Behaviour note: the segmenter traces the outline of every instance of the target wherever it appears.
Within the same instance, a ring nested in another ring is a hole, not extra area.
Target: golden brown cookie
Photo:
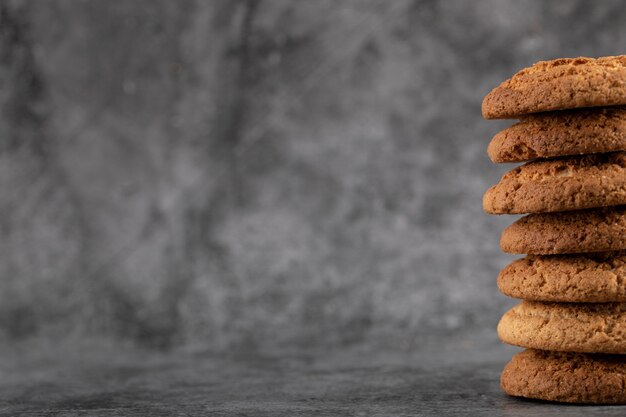
[[[626,303],[557,303],[530,301],[524,301],[504,314],[497,326],[498,335],[503,342],[521,347],[548,350],[574,352],[626,354]]]
[[[504,230],[500,240],[500,247],[504,252],[518,254],[530,254],[541,255],[617,251],[626,249],[626,206],[621,206],[556,213],[530,214],[518,220]]]
[[[626,204],[626,152],[601,154],[567,157],[551,160],[534,161],[518,167],[505,174],[498,183],[487,190],[483,198],[483,207],[486,212],[493,214],[512,214],[566,211]]]
[[[538,301],[599,303],[604,302],[626,302],[626,252],[576,255],[562,255],[542,256],[530,255],[524,258],[516,260],[507,266],[499,273],[497,282],[500,290],[503,294],[516,298]]]
[[[607,404],[626,404],[626,358],[620,355],[612,355],[554,352],[529,349],[515,355],[503,370],[500,381],[502,389],[509,395],[543,400],[574,403]]]
[[[562,156],[601,153],[626,150],[626,107],[611,107],[551,112],[524,116],[520,122],[496,134],[489,144],[487,153],[492,161],[496,163],[511,162],[522,162],[538,158],[548,158]]]
[[[626,104],[626,56],[610,56],[595,59],[582,57],[576,58],[564,58],[548,61],[542,61],[520,71],[491,91],[484,99],[482,105],[483,116],[488,119],[515,118],[522,115],[541,112],[588,107],[620,105]]]

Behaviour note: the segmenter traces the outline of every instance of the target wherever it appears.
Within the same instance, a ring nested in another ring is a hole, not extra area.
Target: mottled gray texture
[[[498,381],[501,363],[483,352],[481,362],[459,362],[443,361],[435,355],[433,361],[423,362],[409,356],[396,355],[374,362],[357,354],[316,356],[301,355],[259,358],[243,356],[187,355],[166,356],[123,352],[112,358],[102,350],[60,361],[51,351],[44,355],[20,355],[16,358],[6,353],[0,365],[3,376],[0,380],[0,416],[126,416],[274,416],[452,416],[524,417],[539,416],[624,416],[625,406],[575,406],[510,398],[500,390]]]
[[[494,324],[512,302],[496,292],[495,277],[509,259],[498,251],[499,232],[513,217],[489,217],[481,211],[481,195],[508,167],[493,166],[485,155],[488,140],[508,122],[486,122],[480,116],[481,98],[495,85],[519,69],[541,59],[563,56],[619,54],[626,41],[626,9],[621,1],[356,1],[263,1],[139,0],[42,2],[12,0],[0,2],[0,333],[2,341],[98,339],[147,347],[256,352],[363,346],[411,351],[446,345],[475,349],[497,345]]]

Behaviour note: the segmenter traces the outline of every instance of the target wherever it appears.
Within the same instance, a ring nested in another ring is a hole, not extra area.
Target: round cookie
[[[491,91],[484,99],[482,105],[482,114],[487,119],[515,118],[519,116],[532,113],[588,107],[620,105],[626,104],[626,56],[609,56],[595,59],[582,57],[576,58],[564,58],[548,61],[541,61],[528,68],[523,69]]]
[[[488,189],[483,198],[483,207],[486,212],[493,214],[515,214],[566,211],[626,204],[626,152],[567,157],[551,160],[529,162],[506,173],[497,184]]]
[[[585,109],[553,112],[524,116],[520,122],[496,134],[489,144],[487,152],[491,160],[496,163],[515,162],[522,162],[538,158],[549,158],[561,156],[602,153],[626,150],[626,108],[622,107]]]
[[[606,302],[626,302],[626,252],[575,255],[536,256],[532,255],[514,261],[503,269],[499,274],[497,281],[498,287],[503,294],[511,297],[536,301],[601,303]]]
[[[528,349],[515,355],[505,367],[501,375],[500,384],[503,390],[509,395],[542,400],[572,403],[605,404],[626,404],[626,392],[623,388],[626,384],[626,361],[622,356],[613,355],[555,352]]]
[[[504,230],[501,235],[500,246],[503,251],[509,253],[542,255],[576,253],[602,252],[626,250],[626,206],[621,206],[556,213],[530,214],[518,220]]]
[[[498,335],[503,342],[521,347],[548,350],[574,352],[626,354],[626,303],[557,303],[530,301],[524,301],[505,313],[498,323],[497,329]]]

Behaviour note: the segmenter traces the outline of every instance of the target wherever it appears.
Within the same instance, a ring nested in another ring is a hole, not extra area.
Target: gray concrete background
[[[2,1],[0,7],[0,336],[2,343],[76,343],[89,340],[159,349],[197,349],[218,352],[242,351],[262,354],[313,347],[411,351],[475,351],[498,345],[494,327],[501,313],[514,302],[496,293],[495,276],[511,258],[498,252],[499,232],[513,217],[489,217],[481,211],[481,195],[508,167],[492,165],[484,153],[490,137],[509,122],[486,122],[480,117],[481,98],[496,84],[537,60],[565,56],[621,54],[626,40],[626,7],[621,1],[341,1],[139,1]]]

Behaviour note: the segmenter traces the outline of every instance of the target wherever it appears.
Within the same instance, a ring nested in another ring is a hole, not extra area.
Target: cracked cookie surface
[[[607,404],[626,404],[626,360],[618,355],[600,355],[576,353],[554,352],[528,349],[515,355],[503,370],[500,381],[502,389],[509,395],[543,400],[574,403]]]
[[[626,354],[626,303],[560,303],[529,301],[524,301],[504,314],[497,326],[498,335],[503,342],[522,347],[556,351],[598,353]]]
[[[626,105],[626,56],[609,56],[598,58],[565,58],[538,62],[532,66],[522,70],[492,90],[484,99],[482,105],[482,114],[487,119],[516,118],[522,115],[549,111],[601,106]]]
[[[518,254],[529,254],[542,255],[617,251],[626,250],[626,206],[621,206],[567,212],[553,213],[529,214],[519,219],[502,231],[500,246],[504,252]]]
[[[497,281],[498,287],[502,293],[510,297],[536,301],[571,302],[585,302],[589,303],[610,302],[626,302],[626,251],[615,253],[599,253],[595,254],[542,256],[532,255],[514,261],[508,265],[499,273]]]
[[[626,204],[626,152],[611,153],[568,157],[551,160],[529,162],[506,173],[497,184],[488,189],[483,198],[483,209],[490,214],[518,214],[567,211]]]
[[[550,158],[562,156],[602,153],[618,151],[626,151],[626,107],[599,108],[559,111],[523,116],[520,122],[496,134],[489,144],[487,152],[491,160],[496,163],[515,162],[522,162],[539,158]]]

